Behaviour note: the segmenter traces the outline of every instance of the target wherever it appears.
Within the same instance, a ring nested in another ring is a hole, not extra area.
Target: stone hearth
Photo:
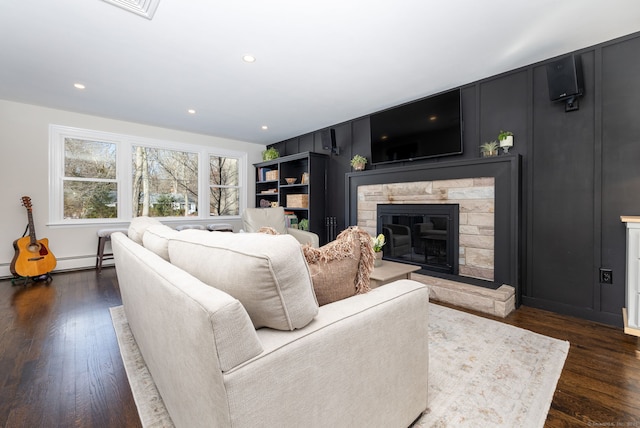
[[[411,279],[428,285],[430,300],[438,301],[478,311],[484,313],[504,318],[515,310],[516,301],[515,288],[504,284],[495,290],[491,289],[420,274],[412,273]]]

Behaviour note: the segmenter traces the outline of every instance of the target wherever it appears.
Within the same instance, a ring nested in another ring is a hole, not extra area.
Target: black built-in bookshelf
[[[256,171],[256,186],[255,207],[266,207],[274,204],[285,207],[285,212],[296,216],[298,223],[303,219],[307,219],[309,223],[309,230],[319,236],[321,244],[325,243],[326,192],[328,156],[318,153],[304,152],[254,164]],[[285,178],[296,178],[295,183],[289,185]]]

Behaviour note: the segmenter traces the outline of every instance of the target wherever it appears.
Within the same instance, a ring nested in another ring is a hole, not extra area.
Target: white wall
[[[254,206],[254,169],[252,164],[261,160],[262,145],[115,120],[8,101],[0,99],[0,277],[10,277],[9,265],[14,255],[12,242],[21,237],[27,222],[27,214],[19,199],[23,196],[30,196],[33,204],[33,215],[37,238],[48,238],[51,250],[59,261],[56,270],[94,266],[97,243],[96,231],[100,226],[51,227],[47,226],[49,201],[48,188],[48,147],[49,143],[48,126],[53,124],[137,136],[154,139],[216,147],[248,153],[248,170],[245,178],[248,190],[246,206]],[[240,223],[238,219],[230,221],[237,228]]]

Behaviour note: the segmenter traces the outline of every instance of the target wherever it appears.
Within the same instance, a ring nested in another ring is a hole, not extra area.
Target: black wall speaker
[[[571,55],[559,59],[547,65],[547,73],[549,94],[551,101],[563,100],[582,95],[584,90],[581,61],[579,56]]]
[[[335,155],[339,154],[339,150],[336,145],[335,129],[331,128],[332,129],[326,129],[321,131],[321,135],[322,145],[324,150],[331,150]]]
[[[324,150],[331,150],[332,147],[335,146],[335,130],[333,129],[326,129],[321,131],[321,135],[322,145]]]

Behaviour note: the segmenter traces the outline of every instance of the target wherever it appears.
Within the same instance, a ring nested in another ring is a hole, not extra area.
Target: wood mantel
[[[640,223],[640,216],[621,216],[621,222],[628,223]]]

